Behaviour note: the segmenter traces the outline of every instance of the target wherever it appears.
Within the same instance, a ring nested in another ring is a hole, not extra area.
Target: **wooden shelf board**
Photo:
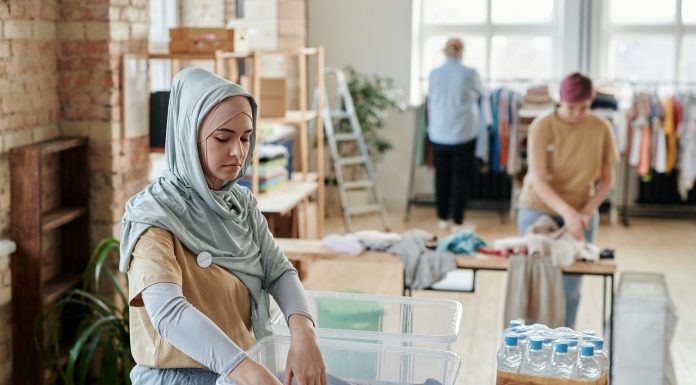
[[[48,305],[56,301],[62,294],[75,287],[81,282],[82,275],[74,273],[76,274],[68,274],[60,276],[50,280],[44,284],[43,302],[44,306]]]
[[[293,172],[291,177],[291,181],[296,182],[317,182],[318,180],[318,174],[315,172],[308,172],[305,179],[305,175],[301,172]]]
[[[214,52],[210,53],[172,53],[169,52],[165,53],[149,53],[148,56],[149,59],[187,60],[213,60],[216,58]]]
[[[305,181],[287,181],[285,184],[270,192],[262,193],[257,196],[258,206],[262,213],[272,213],[285,214],[297,206],[304,199],[316,191],[318,187],[317,182]]]
[[[55,139],[34,144],[15,148],[10,151],[17,151],[29,149],[35,149],[44,154],[50,154],[59,152],[79,147],[87,143],[87,138],[83,137],[62,137]]]
[[[317,117],[316,111],[309,110],[304,113],[304,119],[302,116],[302,111],[294,110],[289,110],[284,117],[263,117],[259,118],[259,124],[299,124],[313,120]]]
[[[83,216],[86,211],[86,207],[65,207],[47,213],[42,216],[42,231],[47,232],[55,229],[59,227]]]

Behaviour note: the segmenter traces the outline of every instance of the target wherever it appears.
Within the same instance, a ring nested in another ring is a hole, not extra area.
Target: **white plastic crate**
[[[461,360],[456,354],[445,351],[338,340],[319,339],[319,345],[326,367],[328,384],[358,383],[362,385],[382,384],[386,383],[399,384],[455,385]],[[270,370],[282,381],[290,344],[290,337],[273,335],[262,339],[249,349],[248,353],[251,358]]]
[[[356,340],[387,344],[394,344],[443,349],[448,349],[449,344],[457,340],[462,314],[462,308],[459,302],[451,300],[332,292],[307,291],[310,311],[316,323],[316,333],[321,338]],[[278,309],[267,323],[267,329],[276,335],[289,336],[289,330],[283,314]]]

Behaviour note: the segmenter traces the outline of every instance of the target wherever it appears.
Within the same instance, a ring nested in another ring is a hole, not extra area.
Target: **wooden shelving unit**
[[[62,138],[16,148],[10,151],[11,197],[11,237],[17,245],[17,251],[12,255],[13,367],[13,384],[24,384],[24,372],[30,356],[31,362],[32,384],[44,384],[46,378],[40,354],[34,349],[34,337],[43,342],[43,329],[35,326],[44,309],[55,301],[64,293],[80,284],[82,274],[89,260],[89,183],[87,138]],[[45,188],[42,182],[42,171],[44,155],[55,154],[59,160],[60,184],[59,189],[60,205],[58,209],[45,213],[42,207],[42,193]],[[43,234],[60,229],[60,247],[58,255],[60,269],[58,275],[48,280],[43,276]],[[63,329],[65,333],[74,332],[75,325],[65,324]]]

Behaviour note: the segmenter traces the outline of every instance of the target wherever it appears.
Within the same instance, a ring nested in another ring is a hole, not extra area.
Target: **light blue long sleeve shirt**
[[[429,79],[428,112],[428,132],[430,141],[437,144],[452,145],[461,144],[476,138],[479,131],[479,122],[480,116],[478,100],[483,93],[481,80],[476,70],[462,65],[458,59],[448,58],[443,65],[434,69],[431,73]]]

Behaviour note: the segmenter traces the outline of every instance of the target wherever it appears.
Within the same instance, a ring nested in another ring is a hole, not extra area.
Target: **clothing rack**
[[[474,167],[474,173],[471,178],[471,184],[467,201],[467,209],[473,209],[497,211],[500,217],[501,223],[505,222],[513,206],[514,192],[514,176],[505,171],[499,172],[480,164],[477,160]],[[411,205],[427,205],[431,206],[435,204],[435,194],[416,194],[414,189],[415,170],[417,166],[416,154],[424,143],[418,140],[422,132],[418,129],[418,121],[414,133],[414,142],[410,166],[407,195],[408,194],[405,211],[404,222],[409,220]],[[519,146],[519,140],[508,144],[510,145]],[[490,133],[488,141],[493,139]],[[426,133],[425,141],[429,140]],[[487,94],[486,99],[491,95]]]
[[[669,174],[659,173],[651,168],[652,181],[647,182],[640,182],[639,176],[631,166],[629,161],[630,153],[624,153],[622,157],[622,201],[620,207],[620,214],[623,225],[627,227],[630,225],[628,218],[630,215],[669,218],[686,218],[691,219],[696,218],[696,187],[690,190],[686,201],[682,201],[677,190],[678,167]],[[630,85],[633,95],[641,91],[647,92],[646,88],[652,88],[649,92],[657,94],[660,87],[686,87],[689,92],[696,94],[696,82],[690,81],[636,81],[624,80],[626,84]],[[634,196],[634,203],[630,203],[632,190],[631,185],[638,181]]]

